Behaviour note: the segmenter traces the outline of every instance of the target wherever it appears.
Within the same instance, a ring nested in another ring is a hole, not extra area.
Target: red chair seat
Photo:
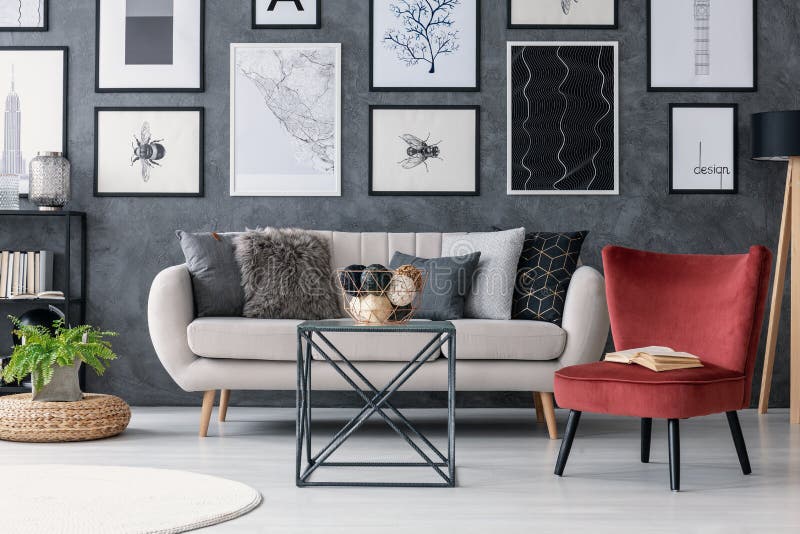
[[[747,377],[740,372],[732,371],[706,362],[703,368],[685,369],[657,373],[635,364],[629,365],[607,362],[600,362],[592,364],[568,367],[555,373],[555,395],[560,405],[577,411],[649,418],[682,419],[742,409],[745,402]]]

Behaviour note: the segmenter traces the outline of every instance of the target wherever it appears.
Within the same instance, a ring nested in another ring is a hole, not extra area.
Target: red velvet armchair
[[[749,406],[752,380],[763,318],[771,265],[771,252],[763,247],[752,247],[748,254],[723,256],[658,254],[611,246],[603,249],[603,255],[612,332],[617,350],[654,345],[665,346],[699,355],[705,367],[656,373],[640,366],[603,362],[564,368],[555,374],[555,396],[560,407],[571,409],[555,470],[556,475],[562,477],[582,412],[600,413],[641,418],[641,462],[649,462],[652,419],[668,419],[668,427],[671,489],[680,490],[679,419],[726,412],[743,474],[752,472],[736,411]]]

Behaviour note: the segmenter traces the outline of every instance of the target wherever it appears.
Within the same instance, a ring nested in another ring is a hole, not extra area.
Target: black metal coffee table
[[[351,320],[306,321],[298,326],[296,483],[298,487],[319,486],[430,487],[455,487],[455,462],[454,458],[456,333],[454,325],[449,322],[413,321],[403,325],[369,326],[358,325]],[[447,455],[443,454],[397,409],[390,402],[391,398],[444,344],[448,344],[448,438]],[[397,374],[379,390],[359,370],[356,363],[350,361],[325,335],[340,332],[375,333],[429,333],[433,338],[415,355],[410,357]],[[312,350],[321,356],[364,401],[365,405],[327,444],[314,454],[311,445],[311,388]],[[373,415],[379,415],[421,458],[423,462],[332,462],[327,459]],[[332,482],[310,481],[310,477],[321,467],[430,467],[442,478],[444,482]]]

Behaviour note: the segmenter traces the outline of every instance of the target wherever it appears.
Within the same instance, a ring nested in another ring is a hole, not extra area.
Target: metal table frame
[[[352,321],[332,320],[328,321],[308,321],[298,325],[297,375],[296,483],[298,487],[329,486],[364,487],[455,487],[455,410],[456,330],[451,322],[413,321],[404,325],[366,326],[357,325]],[[448,439],[446,455],[439,451],[389,400],[444,344],[448,344]],[[416,355],[403,365],[399,372],[380,390],[367,379],[358,369],[324,334],[333,332],[388,333],[430,333],[433,337]],[[313,350],[322,357],[364,401],[364,407],[337,432],[330,441],[315,454],[312,450],[311,435],[311,375]],[[379,415],[421,458],[423,462],[332,462],[327,459],[373,415]],[[310,476],[321,467],[430,467],[442,478],[443,482],[332,482],[310,481]],[[361,380],[363,388],[355,380]]]

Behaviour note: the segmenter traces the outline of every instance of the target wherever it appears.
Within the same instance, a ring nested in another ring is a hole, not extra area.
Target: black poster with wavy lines
[[[617,177],[615,158],[616,144],[615,76],[616,60],[615,47],[611,45],[535,45],[513,46],[511,50],[511,164],[511,193],[537,192],[580,191],[607,193],[615,192]]]

